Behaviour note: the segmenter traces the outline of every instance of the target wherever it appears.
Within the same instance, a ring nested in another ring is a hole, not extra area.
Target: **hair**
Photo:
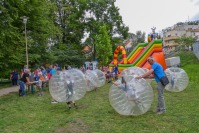
[[[155,61],[153,57],[151,55],[147,60],[147,61],[150,60]]]

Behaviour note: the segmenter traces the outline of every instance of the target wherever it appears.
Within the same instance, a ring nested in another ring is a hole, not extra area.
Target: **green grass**
[[[146,113],[140,116],[123,116],[118,114],[110,105],[108,97],[109,89],[111,85],[107,84],[96,91],[89,92],[81,99],[77,103],[80,109],[73,109],[67,112],[65,103],[51,104],[51,97],[47,89],[43,97],[38,97],[37,94],[31,94],[25,97],[18,97],[17,92],[0,98],[0,132],[7,133],[13,132],[16,133],[26,132],[30,133],[63,132],[74,132],[97,133],[161,133],[199,133],[199,127],[199,81],[197,77],[199,74],[199,61],[190,53],[183,53],[187,56],[180,54],[182,63],[182,68],[188,73],[190,80],[189,86],[184,91],[177,93],[165,91],[165,99],[167,111],[164,115],[156,115],[151,111],[156,107],[157,99],[157,92],[153,83],[155,97],[151,109]],[[183,63],[187,61],[189,63]]]
[[[11,87],[12,85],[11,81],[9,80],[1,80],[0,78],[0,89],[6,88],[7,87]]]

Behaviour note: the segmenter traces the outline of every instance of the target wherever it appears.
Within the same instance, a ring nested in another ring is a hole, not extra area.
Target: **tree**
[[[22,43],[22,34],[20,34],[20,30],[19,27],[15,26],[14,24],[17,17],[18,16],[16,8],[13,7],[13,3],[12,2],[8,3],[8,1],[2,0],[0,3],[0,67],[1,71],[5,71],[9,69],[9,68],[13,68],[20,65],[22,63],[22,59],[24,59],[25,62],[25,58],[22,57],[26,57],[21,54],[24,51]]]
[[[123,23],[122,18],[119,13],[119,9],[115,5],[115,0],[45,0],[1,0],[0,4],[0,69],[3,71],[16,68],[21,68],[25,64],[26,60],[25,40],[24,31],[25,28],[21,18],[23,16],[27,16],[29,18],[26,24],[28,45],[29,63],[29,67],[35,67],[48,63],[56,63],[72,65],[80,65],[85,59],[81,52],[84,44],[93,45],[94,51],[94,55],[99,52],[95,48],[95,44],[100,44],[96,37],[101,33],[100,27],[105,25],[108,36],[111,44],[115,44],[117,40],[115,36],[125,39],[128,35],[128,27]],[[85,42],[81,40],[85,38],[87,32],[89,35]]]
[[[95,36],[98,34],[99,28],[101,25],[101,23],[104,23],[106,25],[108,34],[111,38],[111,43],[113,44],[115,40],[114,41],[115,36],[119,36],[121,38],[126,39],[128,36],[128,32],[129,28],[123,23],[121,15],[119,14],[119,10],[115,5],[115,0],[105,0],[101,1],[97,0],[88,0],[87,3],[88,6],[86,6],[87,8],[85,11],[85,19],[86,27],[85,32],[89,33],[89,35],[86,41],[87,44],[89,44],[93,45],[93,52],[94,50],[93,57],[94,61],[95,59],[96,50],[95,47]]]
[[[181,37],[180,37],[174,41],[182,46],[186,46],[184,45],[188,46],[192,46],[192,44],[197,40],[193,37],[191,36],[185,37],[187,36],[183,36]]]
[[[1,54],[0,59],[0,64],[4,64],[3,70],[8,69],[12,69],[22,67],[25,63],[25,48],[24,25],[20,17],[25,16],[29,17],[26,28],[27,30],[28,45],[29,61],[30,65],[38,65],[45,60],[44,56],[48,51],[46,49],[49,43],[49,39],[57,35],[58,31],[54,24],[54,21],[53,17],[55,16],[54,11],[54,7],[52,3],[48,1],[44,0],[32,0],[14,1],[10,1],[2,0],[0,3],[0,41],[1,50],[0,51]]]
[[[132,41],[133,45],[135,45],[136,47],[137,44],[145,42],[145,37],[146,33],[144,31],[143,33],[140,31],[136,31],[136,34],[132,33],[129,33],[129,37]]]
[[[100,25],[99,32],[99,33],[95,38],[96,41],[95,41],[97,53],[96,53],[98,61],[99,61],[99,65],[104,66],[105,64],[106,66],[109,61],[109,56],[113,55],[112,54],[112,51],[111,38],[108,34],[107,26],[104,24],[103,23],[101,27]]]
[[[53,55],[54,59],[54,63],[55,62],[60,65],[63,66],[69,65],[74,67],[78,67],[82,65],[83,64],[84,64],[86,58],[85,57],[82,52],[75,48],[74,49],[74,45],[66,46],[68,45],[62,44],[57,44],[56,46],[52,48]]]

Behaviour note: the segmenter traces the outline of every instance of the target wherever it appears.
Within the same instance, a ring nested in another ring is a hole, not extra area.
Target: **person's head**
[[[30,70],[28,69],[24,71],[26,72],[24,73],[30,73]]]
[[[153,57],[149,57],[147,60],[150,65],[154,65],[153,64],[155,61]]]
[[[36,70],[40,72],[42,70],[39,68]]]
[[[68,70],[67,66],[64,66],[64,69],[67,70]]]
[[[55,71],[56,70],[57,70],[58,65],[56,63],[54,66]]]
[[[42,74],[39,74],[38,77],[41,78],[42,76]]]
[[[41,68],[41,70],[44,70],[45,69],[42,65]]]
[[[50,65],[49,68],[52,69],[52,65]]]
[[[72,68],[69,66],[66,68],[69,70]]]

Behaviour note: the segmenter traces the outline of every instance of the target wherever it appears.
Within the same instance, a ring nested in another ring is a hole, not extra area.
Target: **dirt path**
[[[12,92],[18,92],[19,88],[19,86],[13,86],[15,87],[10,87],[2,89],[0,89],[0,97],[8,94]]]

